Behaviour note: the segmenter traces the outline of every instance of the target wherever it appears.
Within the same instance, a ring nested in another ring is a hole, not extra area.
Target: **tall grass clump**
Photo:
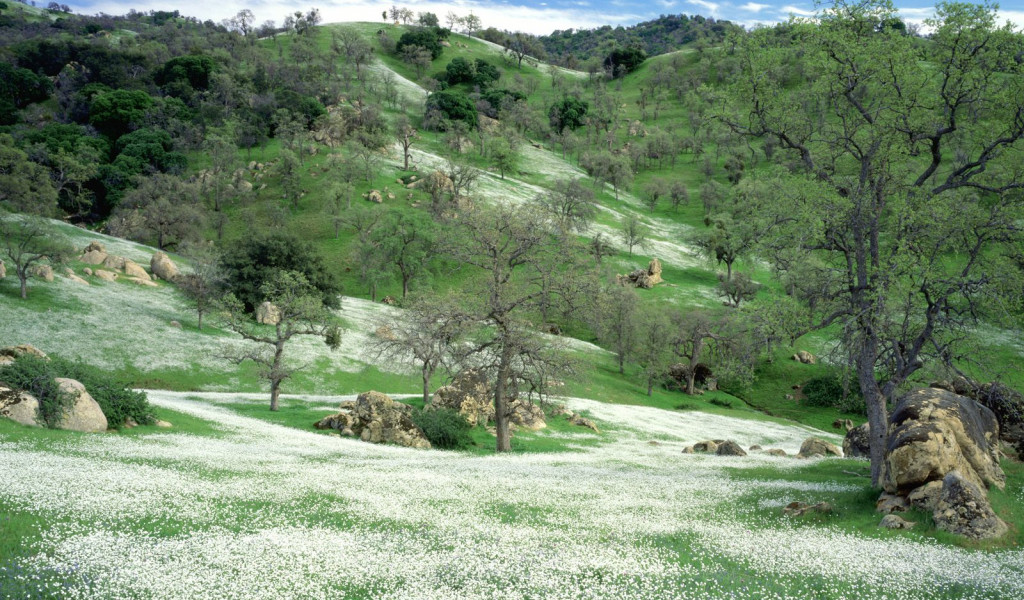
[[[155,420],[153,409],[149,403],[145,393],[133,390],[123,381],[97,368],[78,361],[73,361],[54,356],[45,359],[27,354],[17,358],[14,363],[0,369],[0,381],[14,389],[22,390],[35,396],[40,404],[40,418],[47,427],[54,427],[64,412],[71,407],[72,398],[61,392],[54,379],[61,377],[79,381],[96,401],[111,427],[120,429],[129,418],[141,425],[152,424]]]

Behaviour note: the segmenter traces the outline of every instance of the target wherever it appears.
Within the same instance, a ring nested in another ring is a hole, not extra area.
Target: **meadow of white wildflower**
[[[581,598],[1024,598],[1024,552],[975,553],[930,543],[856,536],[827,526],[793,523],[764,508],[793,500],[816,501],[860,489],[849,484],[734,477],[736,470],[770,467],[786,473],[810,463],[755,454],[742,458],[683,455],[684,444],[718,436],[794,450],[810,430],[698,413],[682,413],[567,399],[571,408],[588,411],[609,434],[580,433],[578,452],[484,456],[373,445],[275,425],[233,413],[233,403],[264,400],[260,397],[150,392],[152,403],[215,423],[216,434],[152,433],[140,436],[71,436],[46,444],[0,440],[0,504],[37,515],[48,525],[18,569],[25,585],[61,598],[456,598],[460,599]],[[306,397],[311,406],[328,408],[342,398]]]

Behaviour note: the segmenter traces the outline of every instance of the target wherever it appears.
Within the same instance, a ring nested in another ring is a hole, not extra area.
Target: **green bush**
[[[733,408],[732,402],[728,400],[720,398],[712,398],[708,401],[713,405],[714,405],[726,408]]]
[[[470,433],[472,428],[468,421],[457,411],[447,408],[440,408],[432,410],[413,411],[412,418],[413,422],[422,430],[433,447],[444,449],[458,449],[466,447],[472,444]]]
[[[78,380],[96,401],[107,419],[110,427],[120,429],[129,417],[139,424],[152,424],[156,419],[144,392],[133,391],[123,382],[96,368],[77,361],[71,361],[53,356],[48,360],[30,355],[22,355],[12,364],[0,370],[0,381],[12,388],[26,391],[36,396],[40,403],[41,418],[48,427],[53,427],[59,419],[61,414],[70,404],[71,399],[60,392],[54,379],[60,377]]]
[[[859,392],[855,389],[844,390],[844,385],[838,375],[833,374],[811,379],[803,386],[803,392],[806,398],[805,403],[810,406],[835,408],[844,412],[859,413],[864,412],[864,404]]]

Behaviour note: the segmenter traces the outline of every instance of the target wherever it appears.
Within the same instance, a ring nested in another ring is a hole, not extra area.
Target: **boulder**
[[[449,385],[441,387],[434,392],[430,403],[425,408],[429,410],[443,407],[457,411],[473,426],[486,424],[494,419],[494,408],[486,375],[481,371],[470,369],[458,374]]]
[[[789,455],[783,450],[781,449],[768,449],[763,452],[769,455],[781,457],[785,457]]]
[[[839,447],[833,444],[815,437],[812,437],[805,440],[802,444],[797,456],[803,458],[807,458],[815,456],[821,456],[823,457],[832,456],[843,457],[843,452]]]
[[[1007,525],[993,512],[983,489],[957,471],[954,470],[946,474],[942,481],[942,492],[932,516],[937,527],[946,531],[974,539],[988,539],[1003,536],[1008,530]]]
[[[275,325],[279,324],[281,320],[281,313],[280,309],[269,301],[265,301],[256,308],[256,319],[259,324]]]
[[[115,282],[119,276],[118,274],[114,272],[101,269],[94,270],[94,275],[102,280],[109,282]]]
[[[44,359],[48,359],[48,356],[44,352],[33,346],[28,344],[21,344],[19,345],[0,348],[0,356],[6,356],[16,359],[23,355],[32,355]]]
[[[961,477],[984,489],[988,484],[1002,488],[1005,484],[1005,477],[999,464],[997,420],[991,411],[968,398],[942,389],[926,388],[912,391],[902,397],[890,416],[883,467],[882,485],[887,492],[905,494],[932,481],[943,480],[949,472],[958,471]]]
[[[169,326],[170,326],[177,329],[182,329],[182,325],[179,321],[175,320],[173,320],[169,322]]]
[[[662,265],[657,258],[653,258],[648,265],[647,272],[650,284],[654,285],[663,281],[661,274],[662,274]]]
[[[938,505],[939,500],[941,496],[943,485],[942,481],[932,481],[925,485],[917,488],[907,495],[907,500],[912,506],[932,513]]]
[[[879,527],[890,529],[912,529],[916,524],[916,522],[910,522],[895,514],[886,514],[880,522]]]
[[[94,274],[93,270],[88,267],[83,268],[83,273],[88,276],[93,276]]]
[[[731,440],[727,440],[719,444],[715,452],[718,456],[747,456],[747,452],[742,449],[737,443]]]
[[[999,382],[993,382],[982,385],[975,399],[994,413],[999,425],[999,435],[1000,439],[1015,447],[1019,455],[1024,459],[1024,395],[1017,391]]]
[[[367,196],[367,200],[371,202],[378,203],[378,204],[383,202],[383,196],[379,190],[371,190]]]
[[[760,445],[754,444],[756,445],[751,445],[748,450],[751,451],[759,451],[763,449]]]
[[[0,262],[0,279],[4,279],[6,276],[6,267],[3,261],[1,259]]]
[[[343,403],[339,413],[326,417],[314,425],[318,429],[331,429],[340,431],[342,435],[352,436],[371,443],[390,443],[415,448],[428,448],[432,447],[420,428],[413,423],[410,417],[412,408],[407,405],[393,401],[389,396],[375,391],[369,391],[359,395],[354,403]]]
[[[848,430],[843,442],[843,452],[846,457],[855,458],[870,458],[870,441],[869,437],[870,431],[869,423],[866,422],[861,425]]]
[[[90,285],[88,281],[76,275],[74,271],[69,268],[65,270],[66,277],[73,282],[86,285]]]
[[[645,289],[649,289],[658,283],[663,281],[661,277],[662,267],[659,259],[652,259],[647,269],[638,269],[631,272],[627,275],[617,275],[616,280],[620,285],[629,286]]]
[[[86,390],[83,384],[76,380],[64,378],[54,378],[61,392],[69,395],[74,399],[71,407],[63,413],[57,423],[55,428],[90,433],[107,431],[108,423],[99,405]]]
[[[718,448],[719,443],[725,442],[721,440],[714,441],[710,440],[705,441],[699,442],[693,445],[694,452],[711,453],[716,453]]]
[[[797,354],[793,355],[792,359],[803,364],[816,364],[816,357],[809,352],[801,350]]]
[[[54,273],[52,267],[47,264],[38,264],[32,266],[29,271],[31,276],[42,279],[47,282],[54,282]]]
[[[40,426],[38,419],[39,402],[33,395],[0,386],[0,417],[7,418],[26,426]]]
[[[127,259],[116,255],[108,254],[103,261],[102,266],[108,269],[119,271],[124,271]]]
[[[83,255],[79,257],[79,261],[91,265],[102,265],[107,258],[108,254],[105,250],[98,250],[94,248],[94,245],[103,246],[95,243],[89,245]]]
[[[517,398],[513,398],[507,402],[506,408],[506,412],[510,425],[533,431],[541,429],[546,427],[545,415],[540,407],[528,400]]]
[[[84,248],[83,252],[86,253],[93,252],[97,252],[106,253],[105,245],[97,241],[93,241]]]
[[[141,279],[147,281],[151,281],[150,275],[139,265],[133,261],[125,259],[123,269],[127,276]]]
[[[176,266],[164,252],[157,252],[152,256],[150,264],[150,270],[154,276],[164,280],[173,282],[180,272]]]
[[[833,421],[832,426],[835,429],[842,429],[848,431],[854,428],[853,421],[850,419],[837,419]]]

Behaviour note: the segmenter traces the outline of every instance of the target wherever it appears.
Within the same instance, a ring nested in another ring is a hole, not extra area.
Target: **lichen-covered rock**
[[[494,419],[494,407],[487,378],[484,372],[473,369],[469,369],[458,374],[449,385],[441,387],[434,392],[430,403],[425,408],[429,410],[439,408],[448,408],[459,412],[472,426],[483,425]]]
[[[54,378],[61,392],[67,394],[73,398],[73,402],[67,411],[63,413],[57,423],[55,428],[75,431],[93,433],[106,431],[108,427],[108,422],[99,405],[87,391],[82,383],[72,379],[64,378]]]
[[[0,417],[5,417],[25,426],[40,426],[38,419],[39,402],[33,395],[0,386]]]
[[[102,280],[109,282],[114,282],[119,278],[119,274],[112,271],[105,270],[101,269],[94,270],[94,275]]]
[[[590,429],[596,433],[600,433],[599,429],[594,421],[577,414],[571,414],[568,419],[570,424],[583,427]]]
[[[869,423],[866,422],[861,425],[848,430],[843,442],[843,452],[846,457],[855,458],[861,457],[866,458],[870,458],[870,430]]]
[[[792,360],[799,362],[803,364],[816,364],[816,357],[809,352],[802,350],[797,353],[798,354],[793,355]]]
[[[967,398],[942,389],[925,388],[910,392],[901,399],[890,417],[883,468],[883,487],[887,492],[905,494],[931,481],[943,480],[948,473],[956,471],[983,490],[988,484],[1002,488],[1005,484],[1005,477],[998,462],[998,423],[990,410]]]
[[[359,394],[356,401],[343,403],[339,413],[326,417],[314,425],[318,429],[332,429],[340,431],[343,435],[357,437],[363,441],[374,443],[390,443],[415,448],[428,448],[432,447],[420,428],[413,423],[410,417],[412,408],[407,405],[393,401],[388,395],[374,391]]]
[[[992,510],[985,493],[981,488],[957,471],[952,471],[943,478],[941,497],[933,513],[933,518],[938,528],[974,539],[988,539],[1003,536],[1008,530],[1008,526]]]
[[[934,511],[938,504],[942,491],[943,486],[942,481],[932,481],[925,485],[917,488],[907,495],[908,502],[915,507],[930,512]]]
[[[719,444],[715,452],[718,456],[747,456],[747,452],[742,449],[737,443],[731,440],[726,440]]]
[[[107,252],[103,248],[102,244],[95,243],[91,243],[86,249],[84,253],[79,257],[79,261],[91,265],[102,265],[108,256]]]
[[[152,257],[150,263],[150,271],[157,277],[166,281],[173,282],[179,274],[178,268],[164,252],[157,252]]]
[[[655,258],[651,260],[646,269],[637,269],[626,275],[616,275],[616,281],[621,285],[628,286],[632,286],[644,289],[651,289],[657,284],[662,282],[662,266],[659,260]]]
[[[121,271],[125,270],[125,266],[127,259],[121,256],[109,254],[105,258],[102,264],[105,268],[117,271]]]
[[[718,448],[719,444],[724,442],[724,440],[706,440],[695,444],[692,447],[695,452],[708,453],[716,453]]]
[[[910,508],[910,504],[905,497],[885,492],[883,492],[876,502],[876,511],[881,513],[888,514],[896,512],[905,512]]]
[[[844,452],[836,445],[820,439],[812,437],[805,440],[802,444],[797,456],[803,458],[807,458],[815,456],[823,456],[821,457],[833,456],[842,457]]]

